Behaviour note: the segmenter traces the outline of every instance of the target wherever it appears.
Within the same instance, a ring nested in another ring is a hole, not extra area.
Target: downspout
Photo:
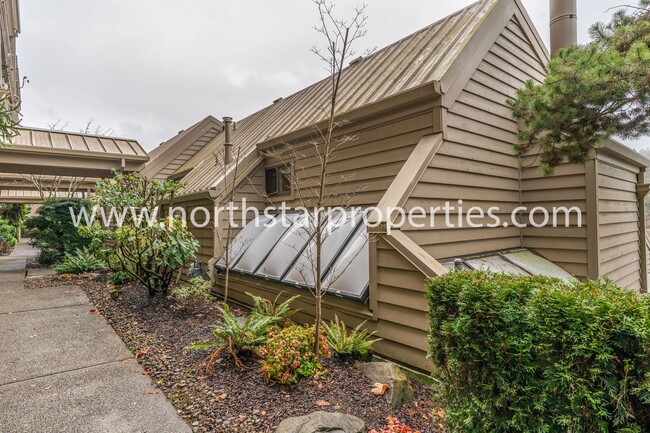
[[[639,241],[641,265],[641,279],[642,291],[647,292],[649,291],[648,282],[648,242],[646,222],[647,215],[645,203],[645,199],[650,191],[650,184],[646,184],[646,168],[643,168],[641,172],[638,174],[637,181],[638,214],[639,216]]]

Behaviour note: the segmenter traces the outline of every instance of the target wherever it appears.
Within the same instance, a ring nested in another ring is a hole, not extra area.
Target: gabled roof
[[[481,0],[369,56],[353,62],[343,72],[343,82],[340,92],[339,115],[345,115],[347,120],[352,120],[357,113],[377,111],[380,107],[417,94],[422,98],[440,94],[443,107],[450,107],[482,60],[511,19],[516,16],[541,63],[546,63],[549,55],[520,0]],[[237,122],[232,136],[234,145],[240,147],[242,160],[260,149],[300,135],[306,136],[313,133],[312,127],[325,119],[324,109],[329,101],[329,79],[326,78]],[[216,187],[223,178],[223,174],[215,164],[214,155],[223,152],[223,137],[219,136],[176,171],[180,174],[192,169],[183,179],[186,186],[182,194],[199,193]]]
[[[348,113],[423,87],[439,87],[440,82],[486,19],[496,9],[514,5],[513,0],[483,0],[457,12],[389,46],[353,63],[343,71],[339,113]],[[259,144],[303,129],[324,120],[323,107],[327,104],[329,96],[329,79],[324,79],[237,122],[232,136],[235,146],[240,146],[242,158],[255,151]],[[213,154],[222,152],[223,138],[219,136],[177,170],[177,173],[194,168],[183,180],[186,186],[182,193],[189,194],[204,191],[216,186],[223,176],[216,165]]]
[[[167,179],[209,142],[223,130],[223,123],[212,116],[207,117],[196,123],[160,145],[149,153],[150,161],[142,171],[142,174],[150,178]]]

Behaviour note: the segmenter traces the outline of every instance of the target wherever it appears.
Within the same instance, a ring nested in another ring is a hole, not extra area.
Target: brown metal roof
[[[219,133],[223,130],[223,126],[222,122],[212,116],[208,116],[190,127],[180,132],[175,136],[160,145],[149,153],[150,160],[141,172],[145,176],[151,178],[167,179],[173,174],[188,160],[193,156]]]
[[[485,0],[474,4],[415,33],[347,67],[343,73],[343,85],[341,89],[340,113],[346,113],[440,80],[477,29],[500,0]],[[322,107],[326,106],[329,96],[329,80],[325,79],[277,102],[237,122],[232,137],[235,146],[240,146],[242,158],[256,151],[257,144],[300,130],[324,120]],[[193,169],[183,180],[186,186],[182,194],[189,194],[207,190],[217,185],[222,176],[214,160],[214,154],[222,152],[224,136],[219,135],[178,169],[178,173]]]
[[[129,156],[147,156],[147,154],[137,141],[134,140],[105,136],[77,133],[62,131],[54,131],[36,128],[21,128],[18,135],[12,141],[12,147],[19,146],[28,146],[36,148],[43,148],[76,151],[86,151]]]
[[[149,159],[148,155],[135,140],[103,136],[60,131],[53,131],[35,128],[20,128],[18,136],[14,138],[9,146],[0,150],[0,172],[4,173],[88,177],[110,177],[113,170],[134,171],[140,171]]]

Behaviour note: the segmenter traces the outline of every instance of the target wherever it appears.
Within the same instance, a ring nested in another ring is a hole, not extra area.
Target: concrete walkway
[[[67,286],[29,290],[24,288],[26,258],[37,253],[27,245],[21,242],[10,256],[0,257],[0,433],[73,433],[128,433],[133,432],[168,433],[190,433],[190,429],[166,398],[153,384],[121,340],[101,315],[91,313],[92,306],[83,291],[75,286]]]

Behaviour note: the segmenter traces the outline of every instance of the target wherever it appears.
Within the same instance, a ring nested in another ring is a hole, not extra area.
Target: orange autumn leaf
[[[380,383],[375,383],[372,388],[371,391],[374,395],[384,395],[386,391],[390,388],[388,385]]]
[[[328,401],[324,400],[319,400],[315,403],[319,406],[322,407],[326,406],[330,406],[331,405]]]

